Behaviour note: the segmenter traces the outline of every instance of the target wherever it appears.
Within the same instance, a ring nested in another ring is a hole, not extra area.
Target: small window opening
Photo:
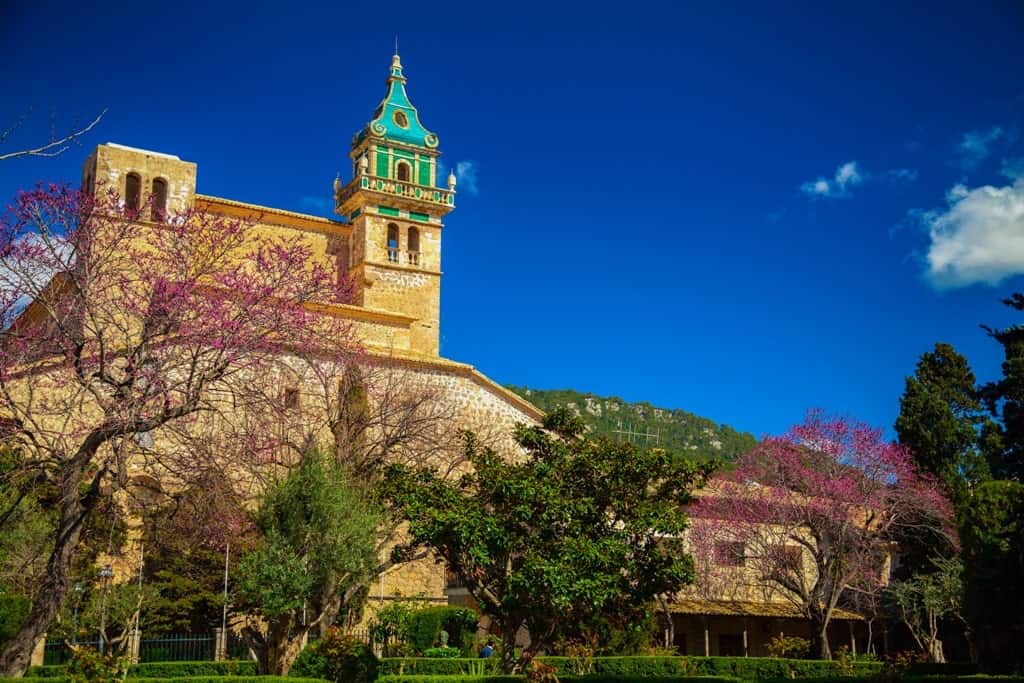
[[[388,225],[387,242],[388,258],[388,262],[399,263],[399,229],[397,225],[392,223]]]
[[[283,407],[287,410],[294,410],[299,408],[300,401],[299,396],[299,390],[293,386],[285,389],[283,396]]]
[[[742,542],[729,542],[716,542],[714,548],[714,553],[716,561],[720,566],[744,566],[745,562],[745,544]]]
[[[135,173],[129,173],[126,178],[125,195],[125,202],[126,210],[133,216],[138,214],[141,202],[141,179],[139,175]]]
[[[409,181],[411,173],[410,172],[410,165],[406,162],[398,162],[397,167],[397,179],[400,181]]]
[[[420,265],[420,254],[419,233],[418,229],[414,227],[410,227],[408,230],[407,240],[408,250],[408,263],[411,265]]]
[[[156,222],[162,222],[166,220],[167,216],[167,183],[165,179],[158,178],[153,180],[152,185],[152,220]]]

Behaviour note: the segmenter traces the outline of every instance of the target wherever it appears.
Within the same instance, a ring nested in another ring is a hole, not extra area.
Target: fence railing
[[[158,638],[141,639],[139,647],[139,662],[192,661],[200,661],[213,660],[215,656],[215,640],[213,636],[189,635],[178,635]]]
[[[139,662],[200,661],[211,661],[215,659],[217,642],[214,635],[171,635],[160,637],[139,639]],[[71,660],[72,652],[66,640],[47,640],[44,650],[44,664],[62,665]],[[225,646],[226,658],[232,660],[247,660],[253,658],[243,638],[234,632],[228,632]],[[374,645],[370,630],[363,628],[349,630],[346,634],[368,645]],[[97,649],[99,644],[97,639],[79,639],[77,645]],[[310,634],[310,643],[319,638],[319,633]]]
[[[62,665],[67,663],[72,658],[72,652],[70,648],[64,640],[47,640],[44,649],[44,658],[43,663],[46,665]],[[77,643],[80,646],[98,649],[99,643],[98,638],[91,640],[78,640]]]

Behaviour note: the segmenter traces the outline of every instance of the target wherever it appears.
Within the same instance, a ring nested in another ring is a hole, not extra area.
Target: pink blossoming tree
[[[733,598],[758,592],[760,599],[781,597],[795,605],[811,626],[812,653],[825,660],[832,657],[826,632],[835,611],[853,591],[885,582],[886,557],[899,534],[915,530],[955,543],[950,506],[937,482],[917,472],[907,449],[883,441],[881,431],[860,423],[811,411],[805,421],[782,436],[767,438],[739,460],[735,469],[717,481],[691,508],[692,528],[691,535],[699,581],[710,594]]]
[[[0,651],[0,676],[20,675],[26,668],[33,645],[47,628],[68,589],[69,571],[85,520],[101,500],[124,487],[134,471],[183,480],[196,473],[207,475],[216,453],[201,449],[162,448],[175,430],[247,411],[248,386],[256,379],[276,376],[283,360],[300,358],[341,359],[353,349],[349,324],[330,313],[330,304],[344,303],[349,295],[346,282],[321,264],[302,234],[281,238],[263,231],[253,222],[189,210],[156,223],[135,220],[111,192],[89,197],[66,187],[52,185],[21,193],[0,221],[0,409],[4,440],[21,453],[21,466],[9,484],[24,487],[43,485],[55,488],[59,502],[44,583],[20,632]],[[273,435],[250,429],[255,460],[274,450]]]

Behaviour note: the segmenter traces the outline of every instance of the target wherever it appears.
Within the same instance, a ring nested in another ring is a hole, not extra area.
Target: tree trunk
[[[810,619],[811,631],[811,654],[819,659],[826,660],[831,660],[831,652],[828,640],[827,631],[828,623],[822,614],[812,614]]]
[[[28,616],[15,636],[0,650],[0,677],[22,677],[29,665],[32,652],[37,642],[48,629],[68,589],[72,560],[79,541],[85,516],[96,504],[99,486],[99,474],[93,481],[89,491],[83,496],[79,490],[82,478],[82,469],[78,467],[64,473],[61,482],[60,517],[46,571]]]
[[[930,662],[937,663],[945,663],[944,650],[942,641],[938,638],[933,636],[928,643],[928,658]]]
[[[292,632],[293,620],[290,616],[270,623],[267,633],[261,634],[249,625],[242,631],[247,643],[256,655],[260,675],[287,676],[300,652],[309,628],[299,627]]]
[[[502,624],[502,655],[501,667],[502,673],[509,675],[513,673],[519,664],[519,660],[515,656],[515,651],[516,633],[519,627],[513,627]]]

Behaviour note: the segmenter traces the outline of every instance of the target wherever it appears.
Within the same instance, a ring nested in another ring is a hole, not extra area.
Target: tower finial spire
[[[399,47],[398,36],[396,32],[395,37],[395,55],[399,55]]]

